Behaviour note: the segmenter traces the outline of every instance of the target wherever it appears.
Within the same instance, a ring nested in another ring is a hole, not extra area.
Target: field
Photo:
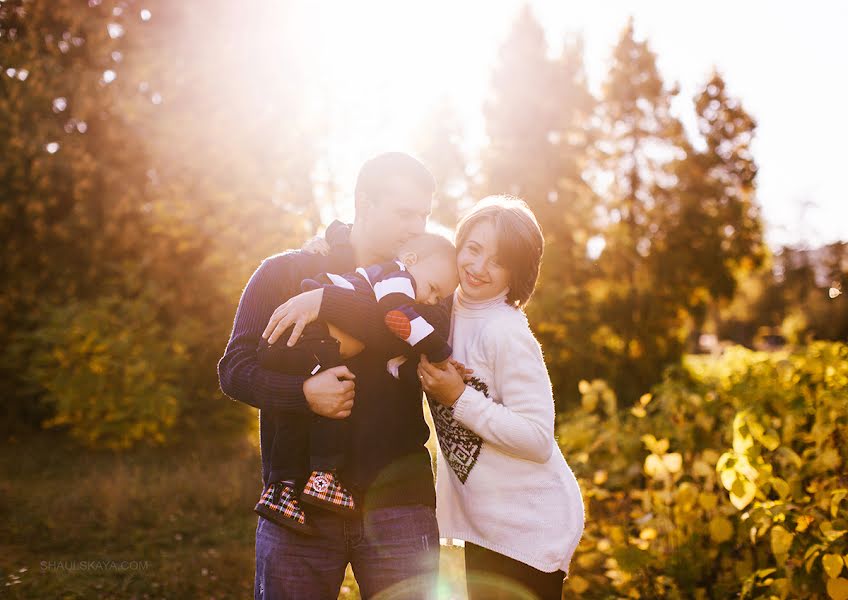
[[[4,440],[0,460],[0,577],[3,581],[2,596],[13,598],[252,598],[256,517],[252,511],[260,490],[259,458],[255,432],[224,442],[198,437],[167,448],[143,448],[118,454],[84,450],[59,433],[41,432],[30,437]],[[463,598],[462,550],[443,547],[443,586],[445,598]],[[339,598],[358,599],[358,590],[350,569]]]

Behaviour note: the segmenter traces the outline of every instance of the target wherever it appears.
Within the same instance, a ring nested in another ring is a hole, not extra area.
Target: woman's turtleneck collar
[[[492,308],[497,306],[506,304],[506,297],[508,293],[508,288],[503,291],[498,295],[491,298],[480,300],[471,299],[465,294],[460,286],[457,290],[455,297],[455,305],[459,310],[466,311],[481,311]]]

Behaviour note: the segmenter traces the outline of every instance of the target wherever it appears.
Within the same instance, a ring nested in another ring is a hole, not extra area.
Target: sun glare
[[[403,3],[380,1],[376,2],[335,4],[313,3],[303,17],[316,28],[315,35],[322,40],[314,55],[304,57],[317,75],[319,88],[329,101],[331,109],[328,119],[334,145],[330,155],[342,163],[349,159],[356,163],[364,156],[388,148],[409,148],[414,132],[442,102],[447,101],[462,117],[478,113],[499,36],[504,33],[509,21],[502,18],[500,28],[489,17],[501,11],[479,11],[473,14],[449,8],[446,2],[416,6]]]
[[[231,85],[224,93],[233,105],[261,106],[263,95],[283,84],[277,75],[294,65],[304,85],[297,92],[326,132],[329,146],[322,152],[334,179],[343,184],[351,183],[363,158],[388,149],[413,150],[413,137],[439,105],[448,104],[456,113],[463,128],[463,142],[478,145],[483,133],[480,109],[500,43],[506,35],[520,3],[506,3],[490,7],[478,2],[456,5],[441,0],[423,5],[374,0],[366,2],[279,3],[265,2],[259,16],[248,20],[226,19],[234,29],[228,33],[241,44],[233,49],[242,58],[223,57],[224,64],[235,65],[237,81],[251,81],[256,85]]]
[[[472,163],[486,143],[483,109],[501,46],[526,2],[519,0],[500,2],[434,0],[425,4],[370,0],[355,3],[332,0],[322,2],[261,0],[245,13],[237,3],[225,14],[190,15],[192,22],[200,18],[213,24],[209,32],[198,26],[185,42],[206,72],[226,84],[213,91],[248,131],[269,104],[295,98],[311,112],[307,117],[319,125],[322,143],[318,172],[331,176],[333,197],[349,198],[358,166],[369,156],[391,149],[415,152],[415,135],[423,129],[438,108],[447,104],[456,116],[462,147]],[[703,16],[710,26],[686,27],[688,8],[650,0],[635,6],[622,0],[584,4],[529,0],[530,9],[544,29],[550,55],[559,56],[567,39],[583,36],[585,69],[590,89],[598,94],[609,67],[612,48],[631,14],[635,19],[637,37],[648,39],[668,87],[679,82],[681,91],[671,106],[698,145],[691,99],[714,67],[727,76],[730,92],[741,97],[760,123],[754,150],[764,157],[759,182],[762,197],[773,197],[764,214],[787,223],[807,182],[785,181],[784,191],[776,192],[775,183],[782,175],[773,166],[780,158],[781,149],[797,145],[775,143],[779,126],[802,145],[813,129],[797,123],[791,132],[783,109],[763,100],[765,86],[756,56],[740,46],[743,36],[736,34],[746,21],[722,21],[721,11]],[[710,31],[727,31],[727,44],[711,45]],[[281,119],[279,138],[296,123]],[[299,81],[293,89],[287,79],[293,65]],[[115,77],[107,70],[101,82],[107,86]],[[141,19],[160,19],[158,11],[141,15]],[[221,36],[229,43],[209,44],[207,40]],[[775,37],[789,25],[776,22]],[[753,16],[758,9],[747,6],[745,15]],[[119,36],[123,33],[112,26],[109,36]],[[167,103],[170,99],[157,96],[153,103]],[[840,95],[831,93],[825,100],[832,102]]]
[[[415,152],[416,135],[433,124],[437,109],[447,106],[455,115],[463,150],[472,158],[486,142],[482,109],[500,48],[524,3],[517,0],[491,4],[476,0],[460,3],[437,0],[423,5],[377,0],[358,2],[282,2],[266,0],[246,15],[235,6],[231,12],[202,15],[205,25],[187,38],[188,53],[213,80],[221,76],[227,85],[216,90],[222,103],[244,123],[255,121],[269,103],[295,101],[307,110],[306,118],[318,124],[328,146],[321,148],[321,160],[315,178],[332,177],[334,193],[342,198],[349,197],[357,169],[365,158],[389,149]],[[566,34],[578,31],[580,23],[532,5],[541,21],[561,21],[574,27],[547,33],[551,54],[560,54]],[[295,123],[283,120],[279,124],[281,138]],[[207,43],[211,35],[227,41],[214,46]],[[620,26],[624,19],[612,14],[607,18]],[[161,18],[146,11],[141,19]],[[289,80],[294,73],[296,86]]]

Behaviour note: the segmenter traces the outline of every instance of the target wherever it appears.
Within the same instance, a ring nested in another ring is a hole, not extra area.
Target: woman
[[[482,200],[459,224],[456,236],[460,287],[454,295],[450,342],[455,351],[453,357],[475,373],[467,385],[456,368],[437,369],[423,357],[417,372],[432,406],[440,447],[437,478],[437,516],[441,537],[464,540],[470,598],[491,598],[507,582],[542,598],[560,599],[563,579],[584,527],[584,511],[579,487],[554,438],[554,409],[551,386],[540,348],[521,309],[526,305],[536,285],[544,243],[538,223],[527,205],[518,199],[499,196]]]

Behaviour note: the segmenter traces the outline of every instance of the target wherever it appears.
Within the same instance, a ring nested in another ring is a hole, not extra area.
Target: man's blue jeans
[[[435,588],[439,562],[439,536],[434,508],[420,505],[410,505],[370,510],[356,517],[343,517],[327,511],[311,511],[309,523],[319,531],[319,536],[307,536],[277,525],[260,517],[256,533],[255,600],[337,600],[347,565],[351,563],[363,600],[378,595],[387,598],[429,598]]]

